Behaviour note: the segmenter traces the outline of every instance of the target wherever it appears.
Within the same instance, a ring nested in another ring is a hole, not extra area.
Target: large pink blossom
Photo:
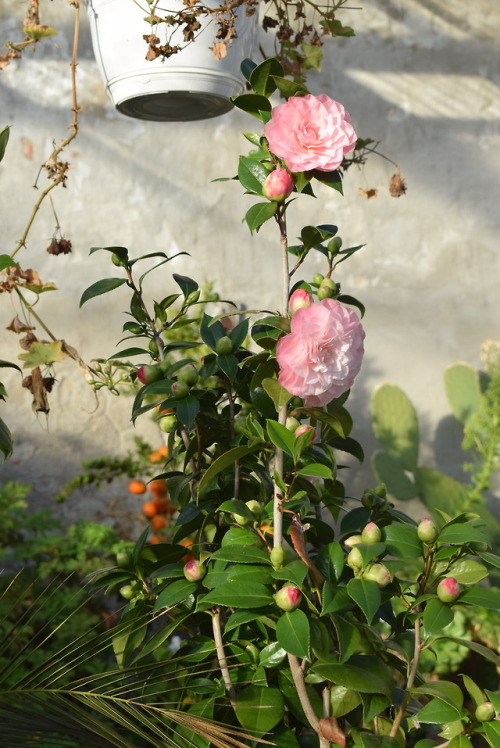
[[[273,108],[271,120],[264,126],[264,133],[268,140],[271,151],[285,162],[288,169],[294,173],[316,169],[329,172],[338,168],[342,162],[344,155],[353,151],[357,138],[350,121],[350,117],[342,105],[324,94],[318,96],[310,95],[291,97],[288,101]]]
[[[365,334],[359,319],[354,311],[335,300],[328,298],[294,312],[291,322],[291,332],[278,341],[276,355],[280,368],[279,383],[291,393],[304,399],[307,406],[322,406],[339,396],[351,387],[361,365],[364,349],[363,342]]]

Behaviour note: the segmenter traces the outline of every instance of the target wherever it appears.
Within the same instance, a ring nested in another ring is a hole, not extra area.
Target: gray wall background
[[[479,365],[479,345],[486,337],[500,338],[498,307],[499,257],[500,98],[498,56],[500,5],[494,0],[447,0],[371,0],[360,10],[339,13],[342,22],[355,26],[355,38],[328,40],[322,71],[311,75],[308,84],[313,93],[325,92],[345,104],[359,135],[382,140],[380,150],[398,162],[409,187],[406,197],[390,198],[387,183],[395,168],[374,156],[363,169],[352,168],[345,177],[345,197],[318,187],[318,200],[299,200],[290,211],[290,237],[294,237],[305,224],[336,223],[346,246],[365,242],[366,248],[338,270],[344,293],[353,293],[366,304],[366,358],[349,403],[357,424],[354,434],[364,445],[368,457],[375,447],[369,422],[369,395],[376,384],[386,380],[402,386],[417,406],[424,439],[423,462],[459,477],[463,456],[460,452],[460,429],[451,419],[442,384],[442,371],[455,359]],[[124,245],[135,256],[150,251],[188,251],[192,257],[178,259],[150,284],[157,296],[172,288],[170,270],[214,283],[221,296],[253,308],[278,308],[279,248],[274,226],[268,224],[253,238],[240,221],[251,202],[233,183],[209,183],[213,178],[235,174],[238,155],[249,150],[241,132],[253,129],[258,121],[236,110],[218,119],[189,123],[148,123],[129,119],[115,112],[107,98],[94,61],[86,15],[82,12],[79,68],[80,133],[65,156],[71,164],[67,188],[52,192],[61,227],[75,249],[71,255],[55,257],[45,252],[54,231],[54,218],[47,202],[38,215],[26,248],[16,256],[23,266],[37,268],[43,280],[55,282],[60,290],[42,297],[39,312],[55,334],[75,346],[85,360],[114,353],[127,305],[127,293],[120,289],[77,310],[81,292],[95,280],[115,274],[107,257],[87,254],[91,246]],[[73,362],[58,364],[49,420],[32,414],[30,393],[20,388],[18,374],[1,372],[10,396],[1,413],[15,435],[15,456],[1,468],[0,478],[35,483],[37,505],[48,505],[61,484],[77,471],[82,459],[126,452],[135,432],[129,421],[130,400],[99,394],[99,406]],[[10,144],[0,170],[2,252],[11,252],[22,232],[38,194],[32,188],[39,166],[50,154],[52,140],[64,138],[71,119],[69,60],[73,12],[65,2],[42,4],[43,22],[55,25],[60,33],[0,73],[0,126],[12,125]],[[1,0],[0,11],[1,40],[16,39],[25,8],[18,0]],[[85,492],[83,501],[64,506],[63,513],[91,515],[102,506],[102,497]],[[20,351],[15,334],[2,332],[0,358],[15,360]],[[352,493],[372,483],[368,466],[352,469],[348,481]],[[3,330],[17,311],[15,300],[3,294],[0,309]],[[145,418],[137,430],[159,444],[161,438]],[[359,188],[377,187],[379,197],[368,201],[357,193]],[[322,270],[318,257],[310,260],[307,271]],[[270,51],[270,38],[262,33],[262,43]]]

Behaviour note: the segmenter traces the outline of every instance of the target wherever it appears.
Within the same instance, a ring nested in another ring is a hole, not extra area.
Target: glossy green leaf
[[[235,379],[238,372],[238,360],[235,355],[230,354],[228,355],[217,355],[217,364],[220,369],[225,375],[231,384],[233,383]]]
[[[271,594],[268,588],[261,584],[248,582],[244,586],[235,581],[222,584],[201,598],[198,598],[200,602],[237,608],[245,608],[249,609],[263,607],[272,603],[273,599]]]
[[[332,615],[332,619],[337,635],[340,654],[339,661],[341,664],[349,660],[351,656],[360,650],[361,636],[359,628],[354,625],[345,619],[338,615]]]
[[[136,347],[130,347],[132,348],[125,349],[109,356],[109,360],[118,359],[122,359],[139,355],[146,356],[150,356],[149,352],[145,349]],[[170,389],[168,387],[168,392]]]
[[[463,694],[460,688],[457,684],[450,681],[436,680],[408,690],[414,694],[425,694],[425,695],[440,699],[459,709],[463,706]]]
[[[286,389],[282,387],[276,379],[267,377],[267,378],[262,379],[261,385],[272,400],[275,405],[277,412],[291,400],[292,396]]]
[[[488,576],[488,571],[486,567],[473,559],[465,558],[466,559],[461,559],[452,564],[452,565],[447,573],[448,576],[453,576],[460,584],[475,584]]]
[[[341,172],[337,170],[332,172],[325,172],[317,169],[312,172],[315,179],[321,183],[337,191],[343,196],[343,192],[342,177]]]
[[[271,112],[272,108],[270,101],[264,96],[253,94],[243,94],[236,97],[231,97],[232,104],[238,108],[260,119],[261,117],[261,112]]]
[[[301,586],[308,572],[308,567],[302,560],[295,560],[278,570],[273,570],[272,575],[274,579],[286,581],[291,581],[299,587]]]
[[[217,475],[238,460],[250,454],[260,448],[260,444],[249,447],[243,446],[236,447],[225,452],[215,460],[211,464],[204,474],[198,485],[198,493],[200,496],[209,488],[212,481]]]
[[[347,585],[347,593],[351,598],[361,609],[368,623],[371,623],[381,603],[381,596],[379,587],[374,581],[363,579],[351,579]]]
[[[9,255],[5,254],[1,254],[0,257],[0,272],[4,270],[8,267],[19,267],[18,263],[13,260]]]
[[[454,617],[452,609],[447,605],[436,598],[427,602],[424,612],[423,621],[426,632],[431,635],[441,633],[444,628],[452,622]]]
[[[227,562],[249,564],[264,564],[269,565],[271,564],[268,552],[258,547],[254,546],[247,547],[246,545],[235,544],[231,545],[225,545],[220,548],[211,555],[211,560],[222,560]]]
[[[282,77],[284,74],[283,68],[276,58],[268,58],[251,71],[249,81],[256,94],[268,97],[276,90],[277,85],[272,76]]]
[[[463,592],[460,597],[460,602],[472,605],[476,605],[491,610],[500,610],[500,589],[496,587],[488,588],[478,587],[474,587]]]
[[[334,685],[331,689],[330,694],[331,716],[338,718],[347,714],[357,707],[361,702],[361,697],[356,691],[339,685]]]
[[[276,667],[281,664],[286,657],[286,651],[277,640],[263,648],[260,653],[259,660],[259,665],[268,668]]]
[[[473,745],[467,736],[463,735],[456,735],[451,741],[448,746],[448,748],[473,748]]]
[[[493,553],[487,552],[481,552],[477,554],[482,560],[491,565],[495,567],[500,569],[500,557]]]
[[[255,610],[238,610],[228,617],[224,630],[226,634],[238,627],[246,623],[256,621],[256,615]]]
[[[189,277],[173,273],[172,277],[177,284],[180,288],[183,294],[185,299],[192,293],[200,288],[197,283]]]
[[[284,649],[291,654],[301,658],[306,658],[309,656],[310,638],[310,627],[308,618],[302,610],[298,609],[293,611],[283,613],[277,622],[276,633],[277,640]]]
[[[486,722],[482,723],[484,731],[485,736],[490,744],[492,748],[499,748],[500,744],[500,721],[496,721]]]
[[[391,684],[384,681],[376,674],[360,667],[348,663],[344,664],[322,662],[318,662],[311,667],[314,672],[335,684],[345,686],[361,693],[380,693],[390,696],[392,692],[392,688]]]
[[[267,688],[251,685],[236,695],[235,712],[238,720],[243,727],[261,734],[268,732],[280,721],[284,714],[285,708],[283,696],[277,688],[268,687]]]
[[[253,521],[255,521],[255,516],[253,513],[248,507],[245,502],[236,499],[232,499],[224,502],[218,507],[217,511],[232,513],[244,517]]]
[[[320,478],[327,479],[332,479],[332,473],[331,468],[325,465],[318,463],[311,463],[299,469],[297,475],[303,476]]]
[[[469,676],[465,674],[461,674],[464,686],[468,693],[475,707],[482,703],[486,700],[482,691],[473,680]]]
[[[433,698],[420,710],[416,716],[419,722],[435,724],[442,724],[448,722],[452,722],[460,719],[462,715],[462,710],[439,698]]]
[[[492,649],[476,642],[456,637],[439,637],[439,640],[443,639],[455,642],[475,652],[485,659],[494,663],[498,667],[500,667],[500,656]]]
[[[159,610],[163,608],[168,608],[178,604],[195,592],[197,588],[197,584],[189,581],[185,579],[181,579],[168,585],[159,595],[154,605],[154,610]]]
[[[361,698],[363,703],[363,712],[364,720],[367,724],[376,716],[387,709],[390,705],[391,701],[387,696],[380,694],[361,694]]]
[[[384,531],[384,540],[389,554],[402,558],[413,558],[422,556],[422,543],[418,538],[416,526],[395,524],[386,527]]]
[[[247,581],[256,582],[263,584],[273,584],[272,568],[265,566],[258,566],[247,564],[235,564],[230,566],[227,573],[227,581],[237,581],[242,584],[246,584]]]
[[[294,434],[284,426],[273,420],[267,418],[266,423],[267,431],[269,438],[275,446],[282,450],[292,457],[294,456],[295,440]]]
[[[333,582],[338,581],[343,571],[345,558],[342,546],[336,540],[321,548],[319,552],[316,564],[327,580]]]
[[[247,190],[258,195],[262,195],[262,186],[264,182],[269,174],[268,170],[264,167],[260,161],[247,157],[240,156],[238,170],[238,178],[243,187]]]
[[[95,297],[109,292],[121,286],[126,283],[126,280],[122,278],[106,278],[108,279],[103,279],[93,284],[84,291],[80,300],[79,306],[81,307],[89,300]]]
[[[274,79],[278,89],[284,97],[289,98],[295,96],[305,95],[309,93],[308,89],[304,85],[289,80],[289,79],[279,76],[275,76]]]
[[[188,395],[187,397],[177,400],[176,415],[179,421],[188,429],[190,429],[200,409],[200,404],[197,398],[192,395]]]
[[[247,223],[251,232],[258,230],[262,224],[274,216],[278,208],[278,203],[273,201],[269,201],[265,202],[259,202],[252,206],[247,212],[245,216],[245,220]]]
[[[0,450],[4,456],[2,461],[6,460],[11,456],[13,449],[13,437],[9,429],[3,420],[4,419],[0,419]]]
[[[475,527],[470,523],[463,524],[450,524],[444,527],[440,533],[438,538],[439,544],[464,545],[471,542],[486,542],[487,540],[485,533],[481,530]]]

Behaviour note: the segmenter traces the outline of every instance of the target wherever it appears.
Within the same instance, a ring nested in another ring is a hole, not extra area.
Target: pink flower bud
[[[279,590],[274,596],[275,601],[278,607],[286,611],[290,611],[294,610],[299,606],[301,598],[301,592],[297,587],[290,585],[286,585]]]
[[[377,563],[370,566],[363,574],[364,578],[375,582],[379,587],[384,587],[391,582],[391,576],[389,571],[385,565]]]
[[[362,542],[368,544],[372,544],[380,542],[382,535],[380,528],[373,522],[369,522],[363,529],[361,534]]]
[[[456,579],[452,577],[449,577],[444,579],[438,584],[436,592],[439,599],[443,602],[450,603],[456,600],[461,592],[461,588]]]
[[[183,572],[187,580],[192,581],[196,581],[200,580],[204,577],[206,573],[206,569],[204,565],[197,560],[193,559],[185,564]]]
[[[306,425],[301,425],[296,429],[294,433],[295,437],[297,437],[307,432],[312,432],[312,438],[310,443],[313,443],[316,439],[316,435],[315,430],[312,426]]]
[[[149,384],[162,378],[162,373],[159,367],[154,365],[145,365],[136,370],[136,375],[139,381],[145,384]]]
[[[313,302],[313,297],[307,290],[299,288],[294,291],[290,298],[289,303],[290,312],[294,313],[299,309],[304,308],[310,306]]]
[[[294,183],[290,172],[285,169],[277,168],[268,175],[263,185],[263,195],[270,200],[278,202],[284,201],[292,192],[294,188]]]

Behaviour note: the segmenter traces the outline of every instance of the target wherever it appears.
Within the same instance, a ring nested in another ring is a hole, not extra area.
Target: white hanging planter
[[[203,26],[195,41],[187,45],[182,51],[163,61],[159,58],[153,61],[145,60],[147,46],[142,34],[151,33],[151,27],[144,20],[145,12],[132,0],[87,0],[94,53],[109,95],[117,109],[128,116],[155,121],[182,121],[203,119],[220,115],[233,108],[229,98],[240,94],[245,90],[240,71],[240,65],[243,59],[252,55],[258,14],[246,17],[243,10],[240,14],[237,25],[238,38],[229,46],[227,56],[221,60],[215,60],[212,52],[208,47],[213,45],[216,24],[210,19],[199,19]],[[186,8],[180,0],[164,0],[156,11],[158,15],[165,15]],[[165,24],[160,24],[154,31],[164,44]],[[177,30],[171,44],[183,44],[182,30]],[[204,1],[215,8],[219,3]]]

